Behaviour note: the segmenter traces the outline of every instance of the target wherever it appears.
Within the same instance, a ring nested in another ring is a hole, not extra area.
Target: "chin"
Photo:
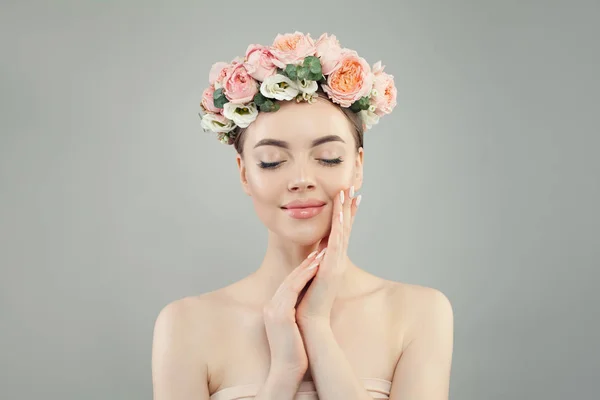
[[[312,224],[307,224],[303,226],[288,226],[287,229],[279,230],[282,237],[299,245],[306,246],[314,245],[318,242],[330,232],[330,226],[323,223],[316,223]]]

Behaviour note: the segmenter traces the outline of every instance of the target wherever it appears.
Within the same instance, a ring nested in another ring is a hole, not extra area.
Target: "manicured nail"
[[[340,212],[339,217],[340,223],[343,223],[343,212]]]
[[[326,250],[326,248],[325,248],[317,255],[316,260],[317,260],[323,257],[324,254]]]
[[[344,190],[340,191],[340,201],[343,206],[344,202],[344,191],[342,191]]]
[[[358,195],[356,201],[356,203],[357,209],[361,201],[362,197],[362,195]]]
[[[319,250],[317,250],[313,251],[313,252],[309,254],[307,258],[310,258],[314,256],[318,251]]]
[[[355,193],[355,191],[354,186],[351,186],[349,193],[350,198],[353,198]]]
[[[315,268],[319,265],[319,262],[314,262],[306,269],[310,269],[308,270]]]

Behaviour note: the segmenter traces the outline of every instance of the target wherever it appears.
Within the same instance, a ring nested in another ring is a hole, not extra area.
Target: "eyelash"
[[[327,167],[333,167],[337,165],[342,163],[343,161],[340,156],[339,158],[331,159],[318,159],[321,164]],[[278,167],[286,161],[278,162],[273,162],[271,163],[263,162],[262,161],[258,164],[260,168],[267,169],[274,169]]]

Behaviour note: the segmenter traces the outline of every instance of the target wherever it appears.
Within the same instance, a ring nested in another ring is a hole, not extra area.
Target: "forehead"
[[[260,112],[256,120],[250,125],[246,131],[245,143],[252,147],[259,141],[267,138],[288,141],[291,147],[300,147],[309,145],[316,138],[327,135],[338,135],[349,145],[353,140],[350,121],[338,107],[325,100],[318,99],[315,103],[310,104],[305,102],[285,101],[280,102],[281,106],[277,112]]]

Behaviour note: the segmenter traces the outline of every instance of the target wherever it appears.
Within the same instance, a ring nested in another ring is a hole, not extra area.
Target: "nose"
[[[294,175],[291,179],[288,185],[288,190],[292,192],[298,192],[314,190],[316,186],[314,180],[306,171],[307,166],[303,167],[297,168]]]

